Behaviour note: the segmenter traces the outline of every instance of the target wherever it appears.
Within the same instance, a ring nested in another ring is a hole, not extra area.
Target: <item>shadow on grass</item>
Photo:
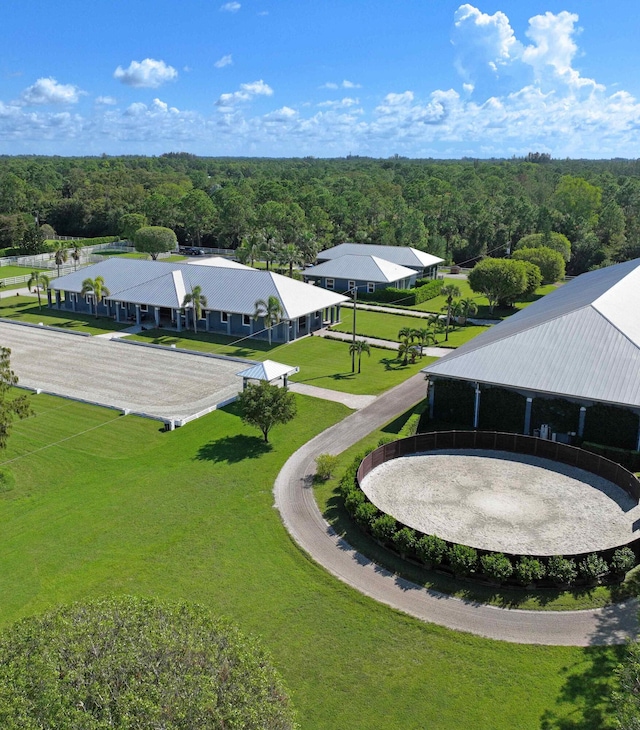
[[[408,365],[398,358],[392,359],[394,358],[383,358],[379,361],[381,365],[383,365],[386,371],[397,370],[402,370],[408,367]]]
[[[223,463],[233,464],[248,459],[255,459],[272,450],[272,445],[257,437],[240,434],[232,436],[228,436],[201,446],[195,458],[199,460],[211,461],[215,463]]]
[[[611,697],[614,681],[614,670],[624,657],[625,649],[622,645],[613,647],[592,647],[584,650],[581,661],[572,667],[566,667],[562,669],[565,679],[556,701],[557,709],[546,710],[541,717],[540,726],[541,730],[603,730],[614,727],[614,709]],[[562,711],[565,705],[570,714]]]

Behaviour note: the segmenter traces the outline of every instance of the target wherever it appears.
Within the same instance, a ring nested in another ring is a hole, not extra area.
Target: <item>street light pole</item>
[[[357,286],[354,286],[353,291],[353,316],[352,339],[352,373],[356,372],[355,371],[355,358],[356,326],[356,315],[357,293]]]

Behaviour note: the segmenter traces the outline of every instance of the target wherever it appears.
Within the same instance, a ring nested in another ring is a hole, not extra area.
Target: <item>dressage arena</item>
[[[150,348],[98,337],[87,337],[35,327],[0,322],[0,345],[11,348],[11,368],[19,378],[20,386],[123,410],[161,420],[180,422],[190,420],[204,411],[213,409],[235,398],[243,383],[235,374],[248,366],[244,362],[185,353],[167,348]]]
[[[633,531],[640,528],[640,507],[622,488],[592,473],[551,460],[504,451],[460,449],[437,451],[392,459],[373,469],[361,482],[362,490],[378,508],[403,523],[426,534],[434,534],[446,540],[486,550],[543,556],[548,555],[585,553],[624,545],[639,534]]]

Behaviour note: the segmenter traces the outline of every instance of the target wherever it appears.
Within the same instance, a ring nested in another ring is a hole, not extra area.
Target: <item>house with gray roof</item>
[[[318,253],[317,259],[319,263],[339,258],[345,256],[374,256],[392,263],[412,269],[417,273],[417,278],[436,278],[438,265],[443,263],[443,259],[411,247],[379,245],[355,243],[343,243]]]
[[[401,289],[406,289],[414,287],[417,275],[416,271],[410,268],[396,264],[376,256],[366,255],[353,255],[347,254],[306,269],[303,273],[305,281],[314,283],[326,289],[341,292],[352,292],[356,287],[359,293],[373,293],[378,290],[391,286]]]
[[[224,265],[197,266],[189,264],[133,259],[111,258],[92,266],[54,280],[48,293],[50,306],[74,312],[95,312],[92,292],[82,294],[83,281],[101,276],[110,293],[98,302],[98,312],[119,322],[145,323],[157,327],[174,327],[179,331],[193,324],[194,311],[192,306],[183,307],[185,295],[199,285],[207,301],[198,329],[240,338],[251,336],[268,340],[269,335],[262,319],[253,319],[257,301],[276,297],[282,305],[281,322],[271,328],[271,339],[276,342],[289,342],[340,320],[340,306],[347,297],[268,271]]]
[[[423,371],[431,381],[431,405],[436,417],[446,420],[464,420],[475,427],[530,433],[545,426],[560,436],[566,432],[588,440],[629,449],[640,448],[640,258],[581,275],[465,344],[446,357],[426,367]],[[498,400],[508,403],[507,414],[495,406]],[[501,419],[508,421],[510,428],[499,429]],[[456,399],[465,405],[455,410]]]

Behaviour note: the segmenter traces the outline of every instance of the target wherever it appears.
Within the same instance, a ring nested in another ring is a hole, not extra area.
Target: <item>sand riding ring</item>
[[[635,475],[614,462],[582,449],[533,437],[507,433],[450,431],[421,434],[384,445],[367,455],[359,465],[353,488],[362,495],[345,494],[345,503],[357,521],[377,539],[403,555],[462,576],[469,576],[496,582],[545,585],[592,584],[599,581],[620,580],[635,563],[640,546],[640,483]]]

